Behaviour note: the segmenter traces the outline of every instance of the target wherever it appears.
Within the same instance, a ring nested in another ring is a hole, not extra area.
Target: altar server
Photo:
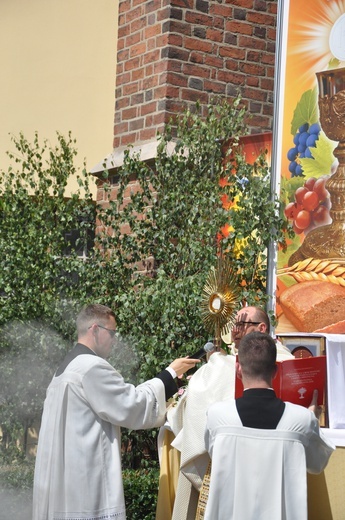
[[[165,422],[166,402],[177,390],[174,378],[195,366],[196,360],[181,358],[173,361],[169,367],[154,378],[136,387],[125,382],[120,374],[105,360],[110,354],[116,330],[115,315],[110,308],[97,304],[92,304],[82,309],[77,318],[78,342],[59,367],[48,387],[41,424],[35,470],[33,502],[33,520],[125,520],[126,516],[121,470],[121,426],[132,429],[144,429],[160,426]]]
[[[237,376],[242,380],[244,388],[243,396],[237,399],[231,398],[221,402],[213,403],[208,410],[205,437],[205,444],[212,461],[209,488],[204,520],[268,520],[307,520],[307,472],[320,473],[326,466],[335,447],[323,435],[319,427],[318,418],[321,412],[321,407],[317,406],[317,393],[313,399],[310,409],[280,400],[272,388],[272,382],[276,369],[276,344],[270,336],[264,333],[253,332],[241,338],[236,365]]]

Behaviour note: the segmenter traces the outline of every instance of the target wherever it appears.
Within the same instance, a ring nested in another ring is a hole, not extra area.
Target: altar
[[[345,520],[345,447],[341,447],[337,446],[336,450],[332,455],[326,468],[320,475],[314,475],[308,474],[308,520]],[[341,434],[345,437],[345,431]]]
[[[293,332],[277,334],[283,343],[291,344],[292,338],[298,338],[298,342],[301,346],[306,345],[310,348],[316,338],[322,338],[324,342],[327,368],[327,380],[326,397],[327,427],[322,428],[324,433],[336,446],[336,450],[332,455],[326,469],[319,475],[308,474],[308,520],[345,520],[345,334],[314,334]]]

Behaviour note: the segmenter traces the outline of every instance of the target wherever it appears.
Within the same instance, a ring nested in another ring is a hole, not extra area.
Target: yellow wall
[[[7,169],[9,163],[5,152],[14,149],[9,134],[18,135],[21,131],[29,141],[33,140],[34,132],[37,131],[41,140],[46,138],[55,143],[57,130],[66,136],[69,130],[77,141],[78,156],[77,164],[81,166],[85,157],[88,171],[112,150],[115,97],[115,79],[118,8],[118,0],[0,0],[0,169]]]
[[[317,475],[308,474],[308,520],[345,520],[345,501],[344,497],[345,483],[345,448],[341,447],[337,447],[335,451],[332,455],[326,468],[321,474]]]

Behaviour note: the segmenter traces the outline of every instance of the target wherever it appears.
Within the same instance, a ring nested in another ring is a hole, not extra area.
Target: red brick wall
[[[173,115],[182,111],[186,104],[199,100],[203,104],[207,104],[215,94],[230,98],[235,96],[239,87],[251,118],[248,122],[251,132],[258,133],[272,130],[276,18],[277,0],[119,0],[118,62],[116,80],[116,100],[114,134],[114,148],[145,142],[155,139],[156,134]]]

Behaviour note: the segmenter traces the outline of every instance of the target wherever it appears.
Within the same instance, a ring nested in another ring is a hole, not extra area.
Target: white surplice
[[[176,437],[171,445],[181,452],[181,465],[172,520],[194,520],[201,486],[209,462],[209,458],[204,441],[204,434],[206,422],[206,411],[210,404],[220,400],[235,396],[235,387],[236,373],[235,369],[236,353],[233,349],[233,355],[226,355],[220,352],[212,354],[207,362],[195,372],[190,381],[187,390],[176,407],[169,410],[168,415],[169,425]],[[286,359],[290,359],[294,357],[286,347],[277,341],[277,360],[281,361]]]
[[[168,420],[171,428],[176,437],[172,444],[181,454],[181,464],[174,507],[172,516],[172,520],[194,520],[200,491],[204,475],[209,462],[209,458],[204,441],[204,435],[206,420],[206,410],[210,404],[221,399],[234,396],[235,382],[235,357],[216,352],[210,356],[209,360],[195,372],[189,382],[187,390],[176,407],[168,410]]]
[[[121,426],[133,429],[142,429],[160,426],[164,423],[166,409],[164,384],[159,378],[155,378],[135,387],[125,382],[120,374],[105,360],[97,356],[85,354],[74,358],[60,376],[54,377],[47,391],[39,438],[35,470],[33,508],[33,520],[122,520],[126,519],[121,469]]]
[[[314,414],[307,409],[288,402],[276,430],[265,430],[243,427],[233,398],[223,402],[215,403],[209,408],[205,438],[206,445],[212,460],[209,494],[205,514],[205,520],[307,520],[307,489],[306,472],[319,473],[324,469],[335,447],[324,437]]]

